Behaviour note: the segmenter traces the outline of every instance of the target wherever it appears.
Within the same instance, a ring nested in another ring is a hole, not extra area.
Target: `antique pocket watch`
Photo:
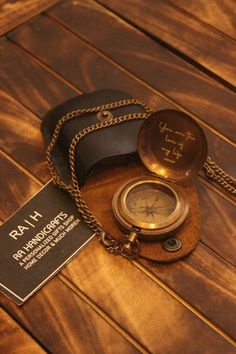
[[[114,195],[112,203],[113,212],[120,227],[127,235],[124,241],[127,253],[133,253],[133,248],[137,247],[138,240],[149,241],[158,241],[162,240],[162,245],[165,251],[176,252],[181,248],[181,241],[175,235],[177,231],[181,228],[188,217],[191,204],[182,182],[190,178],[199,171],[205,161],[207,154],[207,142],[203,131],[199,125],[189,116],[181,112],[173,110],[164,110],[152,114],[142,125],[138,135],[137,144],[139,156],[142,162],[150,172],[150,176],[146,176],[130,180],[119,188]]]

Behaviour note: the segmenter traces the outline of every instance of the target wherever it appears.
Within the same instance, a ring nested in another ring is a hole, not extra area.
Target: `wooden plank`
[[[182,353],[186,347],[191,349],[191,353],[220,353],[222,349],[214,341],[208,328],[196,317],[189,311],[183,312],[181,303],[177,301],[170,301],[170,295],[150,279],[147,279],[146,275],[135,267],[127,260],[122,257],[115,257],[105,251],[101,251],[101,247],[96,240],[93,240],[84,251],[76,260],[71,262],[63,271],[81,290],[89,294],[90,298],[97,302],[101,308],[120,324],[136,338],[139,338],[143,345],[152,353],[158,352],[163,353]],[[82,282],[80,276],[82,273],[86,276]],[[235,352],[235,348],[231,349]]]
[[[1,338],[0,345],[0,352],[6,354],[12,354],[17,353],[22,354],[26,353],[31,354],[41,354],[46,353],[33,338],[28,335],[5,311],[0,308],[0,334]]]
[[[120,326],[144,348],[152,352],[159,350],[164,353],[172,352],[174,346],[177,353],[182,351],[184,343],[192,348],[193,353],[202,350],[211,353],[220,353],[224,350],[228,353],[235,353],[235,348],[210,328],[164,290],[158,286],[142,272],[121,257],[114,258],[114,256],[107,254],[95,240],[86,253],[86,249],[64,270],[64,274],[68,276],[83,292],[88,293],[91,299]],[[81,307],[78,303],[82,301],[55,278],[22,307],[18,307],[5,298],[1,297],[4,306],[23,325],[50,351],[57,352],[70,352],[71,348],[82,346],[81,352],[108,352],[107,347],[114,345],[117,341],[113,334],[106,335],[107,331],[100,323],[94,324],[92,316],[85,312],[85,304]],[[119,342],[120,353],[131,352],[129,347],[124,348]],[[145,294],[139,284],[142,283],[147,292]],[[166,333],[171,333],[171,337],[167,340]],[[94,327],[92,333],[89,337],[91,326]],[[99,340],[99,334],[102,334],[103,341]],[[18,180],[16,171],[13,179]],[[109,346],[104,339],[104,333]],[[44,330],[46,322],[48,327]],[[8,183],[13,182],[8,178]],[[180,328],[179,324],[180,320],[182,324]],[[94,315],[90,308],[88,310]],[[97,337],[95,327],[98,331]]]
[[[236,87],[236,70],[235,66],[236,44],[229,39],[218,32],[212,30],[188,14],[182,11],[177,7],[165,0],[159,0],[157,4],[154,0],[150,0],[142,1],[132,0],[126,3],[116,0],[101,0],[100,3],[104,4],[110,9],[121,16],[159,40],[163,41],[186,56],[192,61],[199,64],[211,72],[232,85]]]
[[[24,167],[32,171],[33,174],[40,177],[45,182],[49,180],[50,178],[45,161],[45,148],[43,142],[42,135],[40,131],[40,121],[34,114],[30,112],[12,98],[2,90],[0,90],[0,110],[1,114],[0,131],[0,148],[2,149],[10,155],[17,161],[21,163]]]
[[[217,289],[217,280],[209,291],[217,293],[219,290],[218,296],[220,305],[219,306],[219,312],[216,312],[217,316],[214,316],[214,311],[211,311],[212,307],[212,301],[208,302],[204,296],[197,296],[202,301],[193,301],[193,305],[201,311],[216,324],[221,326],[231,333],[233,326],[224,315],[225,308],[224,307],[224,303],[230,302],[232,307],[234,303],[229,298],[226,301],[224,292]],[[152,92],[134,80],[128,79],[128,76],[123,74],[121,70],[118,74],[115,70],[113,75],[111,69],[105,73],[107,75],[120,77],[120,80],[124,83],[122,89],[135,87],[137,91],[136,93],[140,95],[145,95],[150,102],[155,100],[156,96]],[[223,255],[227,257],[227,252],[228,252],[230,260],[234,257],[233,253],[234,248],[231,248],[231,242],[229,245],[227,239],[233,240],[231,237],[232,227],[229,227],[222,237],[222,242],[216,242],[214,246],[220,254],[223,245],[224,249]],[[203,201],[202,207],[205,214],[206,214],[209,207],[212,211],[210,219],[208,215],[209,223],[206,225],[211,225],[211,222],[214,222],[214,208],[217,198],[217,194],[209,190],[210,196],[208,200],[212,202],[210,207],[208,202]],[[217,230],[219,229],[223,230],[225,221],[221,221],[218,228],[211,228],[209,229],[204,227],[204,232],[202,237],[204,237],[206,244],[209,237],[214,243],[214,239],[221,235],[217,235]],[[219,144],[214,142],[215,150],[220,152],[219,157],[227,156],[227,150],[227,144],[218,138]],[[199,285],[199,277],[195,275],[198,274],[194,271],[188,276],[193,278],[192,287],[197,295],[201,288]],[[191,302],[192,300],[188,293],[185,293],[184,288],[185,282],[184,279],[182,283],[178,281],[176,287],[178,290],[178,283],[182,284],[183,288],[180,292],[183,297],[188,301]],[[223,201],[221,204],[221,197],[217,203],[223,205],[224,214],[226,215],[232,213],[232,209],[229,204],[226,210]],[[100,84],[96,80],[92,81],[94,76],[88,76],[92,84],[92,88],[95,89]],[[234,214],[228,219],[233,226]],[[226,147],[221,150],[220,145],[222,141],[226,146]],[[233,149],[229,155],[229,159],[232,158]],[[98,62],[99,58],[95,58],[94,61]],[[169,276],[171,278],[172,271],[170,271]],[[210,281],[205,284],[213,284]],[[79,83],[84,85],[83,80]],[[207,280],[210,275],[206,275]],[[110,67],[109,62],[106,66]],[[10,73],[10,65],[8,70]],[[73,45],[71,50],[74,50]],[[69,63],[64,65],[69,66]],[[24,70],[22,74],[24,77]],[[161,103],[155,102],[159,105]],[[216,257],[216,264],[218,258]],[[206,193],[203,190],[202,193]],[[228,251],[227,250],[227,244],[228,246]],[[37,86],[35,88],[37,91]],[[20,88],[18,90],[20,93]],[[227,264],[225,264],[226,268]],[[168,284],[168,276],[167,279]],[[26,66],[27,68],[27,61]]]
[[[36,339],[42,343],[48,352],[57,353],[84,353],[88,354],[97,353],[129,353],[136,354],[141,352],[136,348],[108,323],[85,302],[76,295],[73,291],[57,278],[54,278],[35,295],[22,307],[18,307],[1,296],[0,299],[3,305]],[[6,345],[10,346],[11,333],[6,335]],[[19,341],[17,346],[21,346],[21,341]],[[5,354],[14,352],[3,352]]]
[[[12,0],[14,1],[8,0],[0,0],[0,35],[1,35],[14,28],[32,17],[45,10],[60,0]]]
[[[0,154],[0,167],[1,165],[0,174],[0,185],[2,186],[2,190],[0,196],[0,205],[3,206],[0,211],[0,217],[2,220],[7,219],[11,215],[23,204],[33,195],[36,193],[39,187],[38,184],[25,175],[22,171],[16,169],[12,163],[7,160]]]
[[[198,182],[197,184],[199,196],[201,212],[202,226],[202,235],[201,239],[207,246],[214,250],[221,255],[226,259],[232,264],[236,266],[236,253],[235,255],[236,247],[235,237],[236,235],[236,207],[231,205],[231,203],[214,192],[201,183]]]
[[[142,260],[141,263],[150,271],[183,298],[187,300],[190,304],[206,317],[211,319],[216,325],[227,333],[233,338],[235,338],[235,310],[236,286],[235,288],[236,279],[235,268],[230,266],[223,260],[214,253],[209,252],[209,249],[200,244],[194,252],[187,258],[175,264],[171,264],[167,266],[159,264],[158,266],[152,263]]]
[[[232,37],[234,39],[236,39],[236,24],[235,20],[236,16],[236,4],[234,0],[216,0],[206,1],[202,0],[194,1],[182,0],[178,0],[178,5],[175,1],[170,0],[173,4],[177,5],[188,13],[197,18],[201,21],[215,28],[225,34]]]
[[[63,100],[68,99],[76,95],[77,92],[52,73],[39,65],[21,50],[17,50],[17,47],[5,38],[0,38],[0,86],[4,88],[5,91],[7,91],[20,102],[37,115],[41,117],[50,109],[54,106],[60,104]]]
[[[101,6],[90,0],[80,2],[65,2],[50,12],[50,16],[52,16],[101,51],[150,85],[175,101],[175,102],[184,107],[230,138],[235,142],[235,131],[236,127],[235,118],[235,113],[236,105],[235,94],[208,77],[202,74],[192,66],[188,64],[183,60],[171,53],[167,49],[156,43]],[[36,21],[27,26],[19,28],[11,34],[11,38],[17,41],[41,58],[51,64],[49,60],[44,57],[48,55],[43,48],[43,43],[41,43],[40,48],[35,48],[39,39],[40,33]],[[96,22],[96,26],[90,26],[90,22]],[[29,32],[33,33],[29,39]],[[55,71],[60,69],[55,66]]]

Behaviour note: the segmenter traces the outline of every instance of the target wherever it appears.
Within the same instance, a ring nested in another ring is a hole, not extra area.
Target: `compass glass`
[[[177,185],[170,181],[166,182],[154,177],[140,177],[121,186],[116,192],[113,198],[112,205],[114,214],[120,226],[125,232],[135,230],[138,234],[139,239],[150,240],[161,239],[171,232],[177,230],[187,217],[189,209],[188,203],[184,193]]]
[[[155,224],[164,222],[176,209],[176,198],[172,191],[168,188],[163,185],[154,183],[143,183],[136,186],[130,190],[126,197],[126,206],[128,211],[132,217],[137,219],[144,223],[155,223]]]

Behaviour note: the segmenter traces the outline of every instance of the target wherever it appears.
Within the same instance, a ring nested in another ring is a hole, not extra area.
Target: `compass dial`
[[[151,240],[156,239],[161,239],[178,228],[183,223],[187,216],[189,208],[185,195],[174,183],[163,181],[157,178],[143,177],[129,182],[121,187],[115,194],[113,198],[113,210],[114,214],[122,228],[128,231],[135,230],[141,239]]]
[[[148,223],[164,223],[162,222],[173,213],[176,207],[176,198],[172,192],[161,185],[159,186],[149,183],[139,185],[131,190],[128,194],[126,198],[126,205],[129,212],[133,217],[138,218],[141,222]]]

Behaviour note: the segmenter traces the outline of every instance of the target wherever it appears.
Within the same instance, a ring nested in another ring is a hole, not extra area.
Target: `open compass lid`
[[[175,110],[162,110],[151,115],[141,126],[138,137],[138,150],[141,160],[148,169],[161,177],[170,179],[176,181],[180,181],[191,177],[199,171],[206,159],[207,155],[207,143],[205,135],[202,129],[194,119],[185,113]]]

